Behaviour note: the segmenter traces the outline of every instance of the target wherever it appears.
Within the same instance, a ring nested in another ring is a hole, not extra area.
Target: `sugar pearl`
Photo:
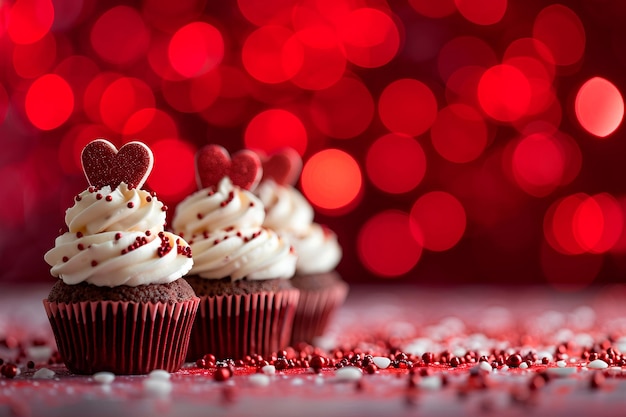
[[[143,385],[144,391],[148,394],[152,396],[165,396],[169,394],[172,390],[173,386],[169,380],[165,380],[156,378],[148,378],[143,381]]]
[[[155,369],[148,374],[148,377],[152,379],[165,380],[169,380],[171,377],[170,373],[164,370],[160,369]]]
[[[391,360],[390,359],[386,357],[376,356],[377,357],[373,357],[373,361],[376,366],[380,369],[384,369],[388,368],[391,362]]]
[[[42,368],[38,370],[33,374],[33,378],[40,379],[49,379],[53,378],[56,374],[55,372],[47,368]]]
[[[268,375],[272,375],[276,373],[276,369],[274,365],[266,365],[261,368],[261,369],[264,374]]]
[[[95,381],[101,384],[105,385],[110,384],[115,380],[115,376],[116,375],[111,372],[98,372],[93,375],[94,382]]]
[[[249,376],[248,380],[252,385],[262,387],[268,386],[270,383],[270,377],[265,374],[257,373]]]
[[[339,369],[335,373],[337,380],[344,381],[356,381],[360,379],[363,375],[362,370],[358,368],[353,366],[346,366]]]
[[[588,368],[593,369],[603,369],[608,368],[609,365],[604,361],[600,359],[598,359],[591,361],[587,366]]]

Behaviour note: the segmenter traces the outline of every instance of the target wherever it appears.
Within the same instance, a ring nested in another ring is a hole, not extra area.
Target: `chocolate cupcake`
[[[189,196],[177,206],[172,223],[173,229],[188,240],[194,254],[194,266],[185,278],[190,283],[201,300],[198,314],[192,330],[188,360],[195,360],[210,352],[218,358],[240,358],[254,354],[268,356],[288,346],[299,293],[289,282],[295,271],[296,255],[290,245],[271,229],[262,227],[265,214],[262,204],[250,191],[257,184],[261,174],[260,162],[254,152],[242,151],[234,155],[232,161],[224,148],[209,144],[197,153],[196,170],[200,190]]]
[[[182,366],[187,352],[190,330],[200,301],[187,282],[180,279],[192,266],[191,249],[182,238],[164,230],[166,208],[154,194],[140,189],[152,167],[152,154],[148,147],[138,142],[128,143],[119,150],[106,140],[96,140],[86,146],[82,154],[83,168],[90,184],[89,188],[76,196],[74,205],[67,210],[65,218],[67,230],[56,239],[54,248],[45,254],[45,261],[52,266],[51,274],[59,279],[44,302],[61,357],[70,371],[81,374],[92,374],[99,371],[109,371],[119,374],[145,374],[156,368],[174,372]]]
[[[302,163],[298,154],[293,149],[285,149],[263,159],[264,177],[254,193],[261,199],[266,211],[264,225],[281,233],[294,247],[298,256],[296,271],[292,284],[300,290],[300,298],[294,320],[291,343],[295,344],[299,342],[313,343],[316,337],[323,335],[338,308],[343,304],[348,292],[348,286],[334,269],[343,255],[335,233],[328,228],[314,222],[314,210],[302,194],[293,186],[299,175]]]

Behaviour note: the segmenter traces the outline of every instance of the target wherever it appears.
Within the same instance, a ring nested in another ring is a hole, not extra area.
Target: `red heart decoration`
[[[299,177],[302,167],[302,161],[300,155],[293,148],[284,148],[263,159],[262,165],[263,169],[263,180],[270,179],[280,185],[294,185]]]
[[[144,183],[152,169],[153,163],[153,155],[150,149],[144,144],[140,142],[130,142],[122,146],[118,151],[114,145],[105,139],[96,139],[85,146],[81,155],[83,170],[90,185],[100,188],[108,185],[115,189],[121,182],[125,182],[130,188],[140,188]]]
[[[248,190],[253,190],[256,186],[261,178],[262,170],[260,159],[254,152],[247,150],[243,150],[233,154],[232,159],[226,149],[218,145],[212,144],[204,147],[197,152],[196,157],[196,174],[199,188],[207,188],[211,186],[217,186],[221,179],[227,176],[231,179],[233,184]]]

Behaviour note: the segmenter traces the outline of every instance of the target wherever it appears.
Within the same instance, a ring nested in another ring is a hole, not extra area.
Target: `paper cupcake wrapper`
[[[192,329],[187,360],[194,361],[209,353],[213,354],[219,359],[231,358],[240,359],[247,355],[258,354],[266,357],[288,346],[290,341],[292,325],[299,294],[298,289],[288,289],[275,292],[260,292],[255,294],[202,296],[196,320]]]
[[[145,374],[155,369],[163,369],[169,372],[176,372],[182,365],[186,356],[191,329],[199,303],[198,297],[188,301],[173,303],[146,303],[110,301],[59,303],[43,301],[56,341],[59,352],[69,370],[74,373],[83,374],[91,374],[101,371],[110,371],[116,374]]]
[[[302,342],[311,343],[315,338],[323,335],[327,328],[330,321],[337,310],[344,302],[348,292],[348,285],[344,282],[339,282],[327,288],[318,290],[311,290],[301,289],[301,293],[293,323],[293,328],[291,342],[292,345]]]

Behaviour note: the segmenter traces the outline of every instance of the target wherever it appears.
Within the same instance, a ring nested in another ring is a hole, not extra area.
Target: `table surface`
[[[135,416],[146,415],[279,416],[484,415],[511,416],[541,415],[560,416],[624,416],[626,407],[626,367],[612,365],[602,370],[591,369],[589,358],[582,357],[582,349],[603,343],[617,351],[626,351],[626,290],[622,287],[595,288],[575,293],[564,293],[544,288],[455,287],[451,288],[365,287],[352,288],[346,303],[336,316],[326,336],[316,342],[325,353],[337,347],[385,356],[390,353],[387,347],[391,342],[416,359],[413,370],[391,367],[351,378],[329,366],[317,374],[310,369],[296,368],[260,377],[252,367],[237,367],[232,378],[217,382],[214,377],[215,368],[203,369],[189,363],[166,382],[150,376],[119,376],[110,384],[99,383],[91,376],[73,376],[61,365],[50,365],[44,361],[54,347],[51,332],[41,302],[50,287],[3,287],[0,296],[0,356],[5,362],[16,361],[21,372],[14,378],[0,377],[0,416]],[[526,369],[497,367],[490,371],[480,370],[475,362],[457,366],[424,364],[418,361],[423,352],[447,352],[460,356],[469,350],[488,355],[492,350],[521,353],[536,352],[539,358],[553,355],[563,342],[569,347],[564,367],[558,366],[555,357],[547,364],[533,363]],[[537,375],[548,375],[545,385],[537,389],[530,388]],[[27,356],[17,361],[19,345]],[[30,359],[36,364],[32,369],[26,364]],[[32,346],[33,341],[44,346]]]

